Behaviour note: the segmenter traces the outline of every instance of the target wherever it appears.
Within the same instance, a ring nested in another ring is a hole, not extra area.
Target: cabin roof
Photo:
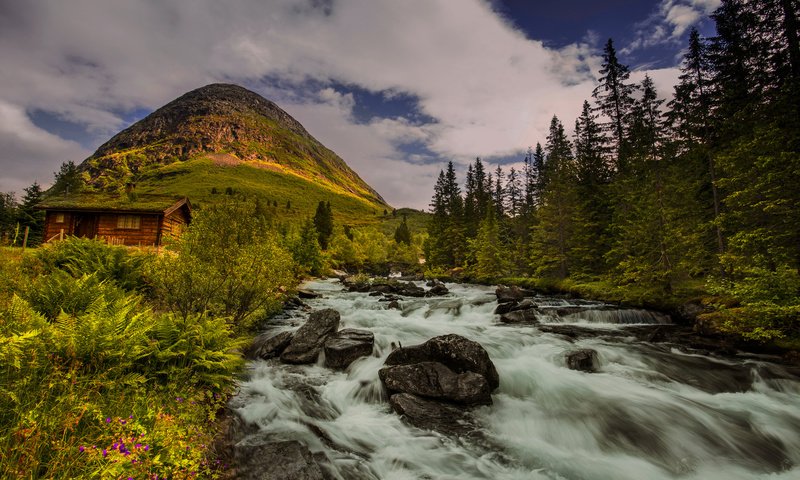
[[[191,212],[191,205],[187,197],[151,194],[118,194],[96,193],[85,193],[71,194],[67,196],[55,196],[47,199],[37,205],[37,209],[59,211],[106,212],[123,213],[155,213],[167,215],[184,206]]]

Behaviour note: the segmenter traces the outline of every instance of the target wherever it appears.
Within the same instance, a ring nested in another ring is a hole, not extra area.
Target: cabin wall
[[[155,214],[139,214],[140,220],[140,224],[138,229],[123,229],[117,228],[119,215],[115,214],[98,214],[99,220],[97,226],[97,237],[103,239],[109,244],[135,246],[153,246],[158,244],[158,239],[159,219],[161,215]]]
[[[173,236],[179,236],[182,234],[189,222],[189,218],[188,214],[184,208],[179,208],[179,209],[171,213],[163,219],[162,228],[162,237]]]
[[[70,235],[73,233],[74,223],[74,216],[71,212],[48,211],[47,210],[45,218],[45,225],[44,229],[43,240],[47,241],[59,236],[63,229],[64,235]],[[57,222],[58,215],[63,215],[63,222]]]

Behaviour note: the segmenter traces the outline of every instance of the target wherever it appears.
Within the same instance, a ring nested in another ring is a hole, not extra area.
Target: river
[[[347,292],[337,280],[323,280],[304,285],[323,297],[307,301],[313,309],[332,308],[341,312],[341,328],[367,329],[375,334],[375,355],[358,360],[345,372],[332,371],[320,365],[288,366],[273,360],[250,362],[249,374],[230,405],[244,420],[258,425],[259,431],[245,441],[299,440],[308,446],[330,478],[399,480],[404,479],[526,479],[637,480],[680,479],[725,480],[748,479],[800,479],[800,381],[795,372],[765,361],[748,358],[717,358],[683,352],[673,345],[643,342],[623,333],[630,323],[655,324],[669,321],[667,317],[644,311],[616,311],[556,298],[538,297],[534,303],[561,308],[562,315],[542,316],[544,323],[581,325],[578,337],[546,332],[536,326],[511,326],[499,324],[493,288],[447,283],[450,293],[442,297],[403,299],[402,310],[387,309],[379,297]],[[452,332],[483,344],[498,369],[501,387],[493,393],[493,405],[475,409],[480,436],[456,438],[408,426],[389,407],[377,374],[395,342],[407,347]],[[598,351],[599,369],[595,374],[566,369],[564,352],[578,348],[590,348]],[[269,330],[275,333],[301,325],[308,314],[298,310],[288,313]]]

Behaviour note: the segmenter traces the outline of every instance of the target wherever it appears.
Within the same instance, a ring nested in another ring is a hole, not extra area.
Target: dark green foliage
[[[109,246],[98,240],[74,237],[69,237],[64,240],[48,244],[37,250],[35,256],[42,270],[46,272],[52,272],[56,270],[63,270],[77,278],[90,275],[102,282],[112,282],[126,290],[139,290],[146,286],[142,270],[147,257],[139,254],[131,253],[126,248]]]
[[[215,316],[228,318],[237,329],[247,330],[260,315],[269,314],[280,306],[284,293],[290,290],[295,281],[291,254],[280,245],[280,239],[269,227],[268,219],[255,213],[255,202],[233,200],[208,207],[195,216],[190,227],[173,246],[178,255],[164,255],[152,260],[150,280],[157,299],[163,306],[182,318],[186,319],[193,315],[211,314]]]
[[[18,206],[13,193],[4,193],[0,192],[0,244],[9,244],[13,242],[15,238],[15,234],[17,230],[17,225],[16,221],[17,217],[17,210]]]
[[[320,248],[327,251],[329,239],[333,233],[334,224],[333,223],[333,218],[330,206],[330,202],[326,202],[320,201],[317,207],[313,220],[314,225],[318,234],[318,240]]]
[[[402,222],[396,229],[394,234],[394,238],[396,243],[404,243],[407,245],[411,245],[411,233],[408,227],[407,222],[406,216],[404,214]]]
[[[61,195],[76,193],[83,189],[84,185],[82,174],[79,168],[72,160],[62,163],[62,164],[58,172],[54,172],[54,185],[51,187],[50,192]]]
[[[43,199],[44,193],[39,184],[35,181],[32,185],[24,189],[25,193],[17,210],[17,221],[22,231],[26,227],[29,229],[27,242],[28,246],[35,246],[41,243],[44,227],[44,219],[45,215],[44,211],[35,208]]]
[[[308,219],[301,227],[299,235],[294,241],[291,247],[292,256],[295,262],[309,273],[313,275],[318,275],[322,272],[323,266],[323,262],[320,244],[318,243],[319,234],[312,219]]]
[[[597,103],[597,108],[610,120],[606,125],[606,131],[612,136],[617,170],[623,171],[627,168],[626,161],[626,147],[627,133],[626,124],[634,102],[633,95],[636,89],[635,85],[628,83],[630,75],[628,67],[619,62],[612,39],[609,39],[604,48],[603,63],[600,72],[599,84],[592,93]]]

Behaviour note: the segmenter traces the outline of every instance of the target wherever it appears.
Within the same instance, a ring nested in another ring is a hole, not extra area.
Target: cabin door
[[[79,237],[94,238],[96,234],[97,216],[88,214],[80,214],[76,216],[75,221],[74,234]]]

